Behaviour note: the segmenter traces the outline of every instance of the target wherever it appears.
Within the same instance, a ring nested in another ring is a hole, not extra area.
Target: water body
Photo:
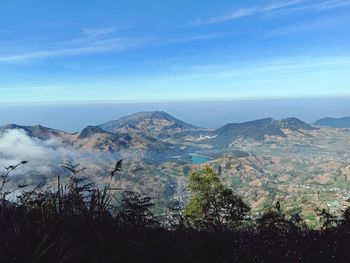
[[[212,159],[208,157],[200,155],[192,155],[192,164],[202,164],[210,162]]]
[[[22,105],[0,104],[0,125],[11,123],[23,125],[31,125],[40,124],[46,126],[71,132],[79,131],[88,125],[97,125],[110,120],[114,120],[126,115],[134,113],[138,111],[150,111],[161,110],[165,111],[179,119],[198,126],[213,129],[215,129],[227,123],[248,121],[263,118],[270,117],[278,119],[289,117],[296,117],[310,123],[325,117],[341,117],[350,116],[350,97],[342,98],[325,98],[283,99],[246,100],[201,102],[137,103],[61,104]]]

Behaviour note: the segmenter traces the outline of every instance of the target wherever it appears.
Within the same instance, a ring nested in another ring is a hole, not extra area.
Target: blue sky
[[[238,0],[234,1],[178,0],[130,0],[126,1],[112,0],[89,1],[83,0],[63,0],[57,1],[35,0],[5,0],[0,2],[0,103],[75,102],[118,101],[177,101],[263,98],[350,96],[350,0],[276,0],[254,1]]]

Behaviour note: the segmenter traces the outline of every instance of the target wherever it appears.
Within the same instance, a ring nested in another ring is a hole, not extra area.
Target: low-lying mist
[[[17,184],[31,184],[46,183],[60,175],[64,176],[69,175],[69,171],[62,168],[62,164],[68,161],[75,164],[80,164],[80,167],[86,167],[85,175],[90,177],[103,175],[110,168],[110,164],[115,160],[115,155],[108,153],[92,153],[76,149],[70,146],[64,145],[61,140],[54,138],[43,140],[32,138],[27,135],[24,130],[6,130],[0,137],[0,166],[3,170],[5,167],[19,163],[24,160],[28,160],[28,164],[17,169],[11,174],[11,179]]]

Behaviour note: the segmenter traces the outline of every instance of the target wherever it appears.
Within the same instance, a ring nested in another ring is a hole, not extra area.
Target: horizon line
[[[56,101],[32,101],[4,102],[0,101],[0,106],[41,106],[56,105],[54,106],[63,105],[84,105],[123,104],[143,104],[166,103],[196,103],[219,102],[242,101],[265,101],[288,100],[293,100],[316,99],[343,99],[350,98],[350,93],[348,94],[326,95],[318,95],[296,96],[282,96],[260,97],[242,97],[220,98],[207,98],[197,99],[193,98],[183,99],[176,99],[142,100],[80,100],[64,101],[60,100]]]

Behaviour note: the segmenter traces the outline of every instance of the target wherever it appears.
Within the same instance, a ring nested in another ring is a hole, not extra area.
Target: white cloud
[[[190,23],[190,25],[195,26],[197,26],[207,24],[214,24],[230,20],[232,20],[244,17],[250,16],[257,13],[259,9],[257,7],[253,7],[251,8],[245,8],[239,9],[227,14],[220,16],[212,17],[205,20],[198,19]]]
[[[175,44],[207,40],[222,36],[222,34],[213,34],[199,35],[180,37],[173,37],[168,39],[164,39],[157,37],[140,37],[136,38],[126,37],[119,37],[109,36],[117,29],[109,28],[100,29],[85,30],[84,37],[58,42],[45,41],[45,46],[39,50],[36,48],[30,48],[30,46],[40,46],[38,43],[31,45],[27,48],[23,48],[18,44],[16,52],[16,44],[12,43],[12,49],[5,52],[0,53],[0,63],[9,63],[15,64],[62,57],[68,57],[116,52],[123,52],[131,49],[170,45]]]
[[[313,30],[324,29],[337,25],[338,25],[345,21],[341,17],[341,19],[335,18],[337,19],[315,21],[307,23],[302,24],[298,24],[291,26],[279,28],[272,30],[266,34],[266,37],[277,37],[281,36],[297,34],[297,33],[301,33]]]
[[[133,28],[133,26],[127,24],[122,26],[108,27],[90,28],[83,28],[82,31],[83,35],[87,37],[94,38],[98,37],[102,37],[106,36],[111,35],[114,33],[127,29]]]
[[[49,163],[51,164],[77,157],[79,155],[78,152],[68,148],[63,147],[60,141],[56,139],[52,139],[44,141],[38,139],[34,139],[28,136],[24,130],[12,129],[14,130],[6,130],[0,137],[0,165],[4,166],[12,164],[19,162],[23,160],[30,160],[31,166],[34,165],[41,164],[45,166]]]
[[[19,42],[4,43],[0,43],[0,63],[22,63],[60,57],[69,57],[83,55],[111,52],[121,52],[131,48],[141,47],[147,44],[149,40],[148,38],[128,37],[121,37],[114,34],[116,32],[123,29],[130,28],[130,26],[126,26],[122,27],[86,28],[82,29],[81,35],[75,38],[59,41],[45,38],[45,39],[38,38],[23,40]]]
[[[290,8],[290,9],[286,11],[299,11],[310,10],[323,11],[337,8],[342,7],[350,6],[350,1],[348,0],[327,0],[329,1],[324,1],[317,3],[309,4],[297,7]]]
[[[47,59],[59,57],[74,56],[92,54],[110,52],[120,52],[137,46],[141,46],[147,41],[142,39],[122,38],[109,38],[107,39],[89,41],[80,39],[74,42],[81,42],[78,44],[70,45],[64,47],[63,43],[61,47],[44,50],[30,50],[23,52],[24,51],[10,54],[6,54],[0,55],[0,63],[13,63],[26,62],[34,60],[43,59]]]
[[[174,38],[167,41],[162,42],[164,43],[159,43],[159,45],[163,45],[170,44],[168,45],[174,44],[178,44],[183,43],[200,41],[205,40],[213,39],[224,35],[220,34],[207,34],[205,35],[197,35],[184,37]]]
[[[275,60],[268,61],[264,63],[259,63],[252,66],[248,65],[233,69],[225,68],[220,69],[214,73],[217,77],[221,77],[244,76],[256,76],[267,77],[286,78],[286,76],[295,74],[300,73],[304,73],[321,72],[324,70],[331,72],[331,70],[339,70],[339,68],[349,68],[350,64],[350,57],[325,57],[317,59],[314,59],[306,57],[295,58],[287,58],[273,61]]]
[[[337,8],[343,7],[350,6],[350,0],[331,0],[323,1],[316,3],[309,0],[285,0],[283,1],[276,1],[272,4],[270,4],[263,6],[256,6],[245,8],[236,9],[229,13],[224,14],[219,16],[215,16],[205,19],[197,19],[189,23],[190,26],[197,26],[215,24],[219,23],[238,19],[250,16],[269,13],[274,12],[279,12],[284,11],[288,12],[309,10],[318,11],[324,11]]]
[[[57,148],[59,145],[58,141],[52,140],[43,141],[35,140],[31,138],[27,135],[25,131],[21,130],[14,129],[5,131],[4,133],[0,138],[0,154],[5,158],[15,158],[19,160],[26,159],[29,157],[31,157],[37,160],[48,160],[56,157],[56,152],[63,150],[59,148]],[[53,154],[55,156],[51,157]]]
[[[214,24],[237,19],[254,15],[261,14],[277,10],[305,2],[305,0],[289,0],[287,1],[279,1],[272,4],[267,5],[263,6],[257,6],[246,8],[242,8],[234,10],[231,12],[223,15],[211,17],[207,19],[198,19],[193,21],[188,24],[191,26],[196,26]]]
[[[93,38],[94,37],[98,37],[102,36],[109,35],[116,32],[117,30],[118,29],[113,27],[110,27],[106,28],[83,28],[82,31],[85,36]]]
[[[55,179],[57,175],[63,172],[68,172],[61,168],[61,163],[68,161],[75,163],[80,163],[82,167],[87,167],[88,169],[86,175],[96,176],[105,172],[107,168],[104,166],[109,164],[107,160],[110,156],[106,153],[102,155],[94,152],[93,156],[87,152],[77,150],[71,147],[64,146],[60,140],[56,138],[52,138],[48,140],[41,140],[29,137],[24,130],[13,129],[11,130],[7,130],[2,134],[0,136],[0,174],[2,174],[1,168],[16,164],[24,160],[28,160],[28,164],[20,167],[12,173],[12,179],[16,182],[34,184],[34,185],[51,179]]]

